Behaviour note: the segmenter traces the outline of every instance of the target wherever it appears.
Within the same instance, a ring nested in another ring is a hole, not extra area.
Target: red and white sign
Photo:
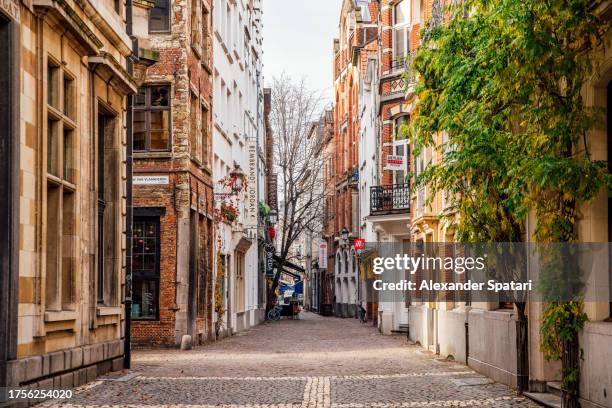
[[[400,171],[405,170],[404,160],[404,156],[398,155],[388,155],[387,158],[386,163],[385,170],[395,170]]]
[[[322,241],[319,245],[319,250],[318,255],[319,257],[318,261],[318,265],[320,269],[327,269],[327,264],[328,250],[327,243]]]
[[[366,242],[364,238],[356,238],[354,241],[354,247],[356,251],[360,251],[366,248],[365,247]]]

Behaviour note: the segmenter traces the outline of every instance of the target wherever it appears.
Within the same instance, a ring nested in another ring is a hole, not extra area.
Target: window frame
[[[393,66],[402,66],[410,52],[410,29],[412,21],[411,4],[412,0],[401,0],[393,5],[392,14],[392,38],[393,44],[392,46]],[[405,21],[400,23],[397,22],[397,10],[400,4],[408,6],[409,15],[407,15]],[[397,51],[397,38],[400,33],[402,34],[404,43],[403,52],[404,53],[400,54]]]
[[[168,4],[167,5],[167,15],[165,16],[167,20],[167,27],[159,30],[153,29],[152,30],[151,15],[154,9],[157,8],[157,0],[155,2],[155,6],[148,11],[148,30],[149,34],[166,34],[171,33],[171,29],[172,25],[171,23],[172,7],[172,0],[166,0]]]
[[[76,91],[76,78],[59,59],[47,53],[46,88],[46,97],[44,103],[44,121],[46,128],[43,133],[44,159],[46,164],[42,167],[44,203],[46,214],[44,227],[45,247],[47,254],[45,265],[45,311],[76,311],[76,267],[75,263],[77,249],[74,240],[76,232],[78,193],[76,167],[76,140],[78,136],[77,125],[74,120],[77,116],[78,97]],[[66,80],[71,82],[70,102],[64,93]],[[70,139],[66,148],[66,134]],[[63,245],[64,237],[70,245]],[[70,263],[67,272],[64,263]],[[70,103],[69,110],[65,109],[68,102]]]
[[[138,321],[160,321],[160,309],[161,301],[160,297],[161,291],[160,292],[161,270],[160,266],[161,256],[161,216],[147,215],[134,215],[133,225],[140,221],[145,222],[154,222],[156,230],[155,235],[156,242],[155,255],[155,270],[153,276],[151,276],[142,270],[132,269],[132,286],[135,287],[134,282],[138,280],[149,281],[156,281],[156,291],[155,295],[156,303],[156,311],[154,317],[136,317],[132,314],[132,319]]]
[[[145,84],[139,89],[145,89],[145,101],[144,105],[138,105],[134,102],[134,113],[144,112],[145,117],[144,121],[145,125],[144,133],[145,137],[144,141],[145,145],[145,149],[136,149],[133,145],[135,153],[158,152],[168,152],[172,150],[173,136],[172,127],[172,84],[162,83],[160,84]],[[158,112],[161,111],[169,111],[168,126],[168,141],[165,149],[151,149],[151,112]],[[151,90],[154,88],[168,88],[168,106],[151,106]]]

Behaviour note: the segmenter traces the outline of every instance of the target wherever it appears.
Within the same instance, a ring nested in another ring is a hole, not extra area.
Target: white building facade
[[[262,9],[260,0],[214,0],[213,12],[214,26],[213,61],[213,98],[216,102],[213,108],[213,178],[215,182],[217,210],[225,203],[236,207],[238,215],[233,222],[219,222],[216,233],[217,240],[215,270],[218,285],[222,285],[223,311],[221,326],[229,334],[244,330],[263,321],[265,307],[263,295],[264,289],[258,266],[258,239],[260,235],[258,203],[263,190],[259,185],[263,180],[263,168],[260,164],[259,150],[263,145],[265,132],[263,124],[262,31]],[[244,174],[244,187],[232,196],[225,195],[219,180],[226,180],[235,173]]]

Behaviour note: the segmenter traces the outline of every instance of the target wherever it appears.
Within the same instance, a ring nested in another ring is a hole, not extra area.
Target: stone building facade
[[[215,337],[213,322],[213,285],[214,233],[212,159],[212,4],[210,0],[157,0],[147,8],[143,2],[135,13],[135,35],[139,40],[141,54],[155,53],[157,61],[150,66],[137,71],[139,89],[134,101],[133,241],[132,248],[132,342],[136,345],[177,346],[187,334],[195,345]]]
[[[127,202],[126,170],[128,95],[137,92],[136,84],[128,72],[128,58],[132,53],[132,42],[128,34],[130,19],[124,2],[56,1],[7,1],[0,2],[0,81],[4,90],[0,104],[3,125],[0,134],[2,165],[0,190],[6,199],[0,205],[2,242],[0,246],[0,261],[2,265],[0,319],[4,327],[0,331],[0,386],[36,385],[47,388],[65,388],[83,384],[100,374],[123,366],[124,344],[124,293],[127,220],[125,210]]]

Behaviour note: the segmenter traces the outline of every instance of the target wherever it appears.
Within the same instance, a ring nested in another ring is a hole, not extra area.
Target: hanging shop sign
[[[318,259],[318,263],[319,269],[327,269],[328,248],[326,242],[321,242],[319,245]]]
[[[247,198],[246,207],[247,211],[245,224],[251,226],[258,226],[258,210],[257,187],[257,145],[255,140],[247,140],[247,152],[248,162],[246,198]]]

